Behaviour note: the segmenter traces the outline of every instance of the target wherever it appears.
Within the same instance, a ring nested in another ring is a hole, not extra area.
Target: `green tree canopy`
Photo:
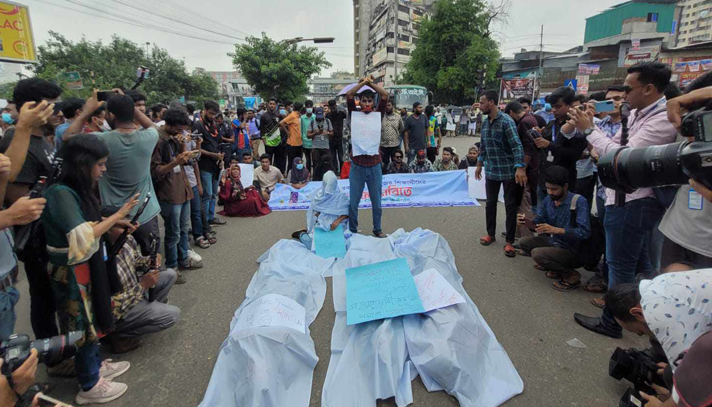
[[[323,52],[319,52],[316,47],[300,47],[296,44],[278,43],[263,35],[261,38],[253,37],[248,37],[245,44],[236,44],[234,53],[227,54],[233,58],[233,63],[239,70],[248,82],[263,99],[274,97],[280,100],[301,100],[308,92],[307,81],[311,76],[320,72],[322,68],[332,67],[330,63],[326,60]]]
[[[51,40],[38,47],[38,64],[33,67],[36,76],[58,83],[65,91],[63,98],[74,96],[85,98],[90,95],[92,86],[91,72],[93,71],[97,89],[106,90],[119,86],[130,87],[135,83],[138,66],[145,66],[150,70],[149,77],[138,89],[147,96],[149,105],[155,103],[168,103],[182,97],[202,103],[206,100],[218,100],[218,84],[210,75],[203,73],[192,75],[188,73],[183,62],[170,56],[165,49],[154,47],[148,59],[144,47],[115,35],[110,42],[105,44],[100,41],[92,42],[85,39],[75,43],[70,41],[60,34],[50,31]],[[68,90],[63,74],[69,72],[79,72],[85,89],[77,90]]]
[[[459,105],[475,99],[477,90],[481,84],[483,71],[486,81],[492,81],[498,68],[500,55],[497,42],[490,37],[490,24],[493,19],[492,10],[487,8],[483,0],[438,0],[434,6],[435,14],[430,18],[424,19],[419,30],[419,37],[401,82],[424,86],[433,92],[436,100]]]

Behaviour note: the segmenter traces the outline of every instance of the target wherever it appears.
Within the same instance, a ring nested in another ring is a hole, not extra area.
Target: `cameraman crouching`
[[[142,256],[140,248],[136,240],[129,235],[123,247],[116,257],[117,272],[121,281],[122,291],[112,297],[112,308],[115,324],[115,330],[110,334],[106,336],[106,341],[111,345],[113,353],[120,354],[136,349],[140,345],[139,336],[164,330],[175,325],[180,315],[180,308],[167,304],[167,297],[177,278],[176,271],[170,268],[160,271],[152,268],[152,262],[150,256]],[[115,225],[108,232],[109,240],[113,245],[125,229],[119,225]],[[147,298],[147,291],[153,288],[155,296],[154,301],[149,302]],[[137,271],[151,270],[140,278]],[[161,264],[160,253],[154,264]]]
[[[663,274],[652,280],[644,280],[638,284],[621,284],[609,289],[605,297],[606,305],[618,324],[628,331],[641,335],[647,335],[661,344],[673,373],[677,370],[680,355],[688,349],[699,337],[712,329],[712,269],[703,269],[690,271]]]

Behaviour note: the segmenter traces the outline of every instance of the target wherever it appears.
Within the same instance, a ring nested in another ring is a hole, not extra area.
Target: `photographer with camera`
[[[670,81],[671,71],[668,66],[660,63],[640,63],[629,68],[624,87],[624,95],[627,105],[622,106],[623,125],[614,137],[610,138],[593,123],[594,110],[583,111],[576,109],[569,110],[570,123],[587,136],[588,142],[603,156],[610,152],[614,153],[623,146],[642,147],[673,143],[678,132],[667,118],[664,92]],[[604,225],[606,244],[606,257],[609,269],[609,289],[619,284],[632,283],[635,279],[636,272],[649,273],[653,271],[645,239],[663,215],[664,209],[651,188],[643,188],[621,192],[608,188],[607,192]],[[576,313],[574,318],[578,324],[591,331],[614,338],[622,338],[622,329],[616,322],[608,308],[604,307],[602,317],[590,317]],[[604,167],[599,160],[599,173],[603,178],[606,174]],[[632,109],[628,117],[628,106]]]
[[[97,184],[107,170],[107,162],[111,153],[106,143],[95,134],[80,134],[67,139],[60,154],[64,160],[64,167],[59,181],[46,190],[47,207],[42,216],[51,266],[49,270],[51,288],[57,301],[60,325],[63,333],[76,330],[82,331],[83,336],[77,343],[79,350],[75,357],[75,366],[81,389],[76,398],[77,404],[104,403],[119,398],[127,389],[127,385],[110,381],[130,368],[129,362],[109,363],[100,361],[98,338],[115,329],[110,297],[121,290],[121,284],[116,268],[115,258],[107,256],[108,250],[105,234],[114,224],[121,223],[124,227],[135,228],[130,222],[124,220],[138,203],[138,193],[129,198],[115,214],[107,218],[102,218],[99,202],[94,193]],[[108,111],[116,113],[118,123],[126,123],[126,109],[117,109],[115,103],[121,106],[127,101],[132,112],[134,107],[130,97],[111,98]],[[122,137],[121,133],[112,135],[117,138]],[[86,105],[99,102],[89,100]]]
[[[710,243],[712,239],[712,195],[702,183],[691,179],[689,184],[682,185],[678,190],[672,203],[660,224],[659,229],[665,237],[663,245],[661,264],[663,270],[675,264],[682,264],[693,269],[712,267],[712,247]],[[692,140],[694,134],[684,134],[689,132],[682,124],[682,118],[683,112],[694,110],[701,104],[706,104],[712,100],[712,74],[708,73],[691,83],[686,89],[686,94],[671,100],[667,104],[668,118],[678,128],[682,127],[682,136]],[[708,180],[699,179],[712,184],[712,176]],[[708,202],[703,202],[706,193]]]
[[[152,121],[145,114],[145,97],[139,93],[131,91],[132,97],[115,88],[114,93],[105,104],[108,112],[107,119],[113,130],[94,134],[105,143],[109,151],[105,175],[99,179],[99,189],[102,207],[116,210],[135,194],[139,192],[139,199],[142,203],[150,192],[151,197],[145,210],[138,219],[139,226],[133,236],[141,246],[143,254],[148,254],[151,241],[150,235],[159,236],[158,216],[160,209],[154,190],[150,172],[150,162],[153,151],[158,141],[158,132]],[[64,138],[65,142],[75,135],[81,132],[84,125],[104,102],[99,102],[96,89],[92,96],[86,102],[79,116],[66,131]],[[132,217],[137,212],[138,208],[131,213]]]
[[[685,272],[665,273],[652,280],[644,280],[637,284],[622,284],[610,289],[605,297],[607,307],[617,322],[625,329],[641,336],[646,335],[660,344],[667,358],[669,368],[675,375],[680,364],[680,357],[700,337],[712,329],[712,309],[709,302],[712,297],[712,268]]]

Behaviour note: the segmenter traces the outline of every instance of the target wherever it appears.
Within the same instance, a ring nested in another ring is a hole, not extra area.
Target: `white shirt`
[[[675,362],[679,355],[690,347],[698,337],[712,329],[712,269],[701,269],[690,271],[663,274],[651,280],[643,280],[640,284],[641,304],[647,325],[655,335],[663,348],[673,371],[677,368]]]

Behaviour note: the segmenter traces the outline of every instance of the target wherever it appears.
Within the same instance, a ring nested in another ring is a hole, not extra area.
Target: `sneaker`
[[[112,359],[107,359],[102,362],[99,372],[100,377],[111,380],[119,376],[128,371],[130,367],[130,363],[128,361],[124,361],[112,363]]]
[[[211,225],[225,225],[226,223],[226,221],[219,218],[220,217],[215,216],[214,219],[210,220],[209,223]]]
[[[48,366],[47,371],[49,376],[58,377],[76,377],[74,358],[63,360],[63,361],[53,366]]]
[[[178,269],[181,270],[188,270],[199,269],[203,267],[203,266],[202,262],[197,262],[193,260],[190,256],[187,260],[179,264]]]
[[[100,404],[107,403],[116,399],[123,395],[127,391],[128,387],[126,384],[113,382],[102,377],[101,376],[96,385],[91,389],[87,391],[80,390],[75,399],[76,404],[80,405],[89,404]]]
[[[188,257],[193,261],[197,263],[201,263],[202,261],[202,256],[198,255],[195,251],[191,250],[188,250]]]

